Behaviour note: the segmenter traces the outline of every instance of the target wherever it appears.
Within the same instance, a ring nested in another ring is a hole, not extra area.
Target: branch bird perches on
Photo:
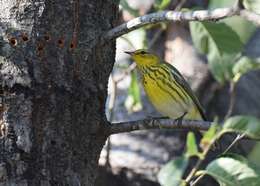
[[[113,123],[110,125],[109,132],[110,135],[113,134],[128,132],[139,130],[156,129],[181,129],[200,130],[208,130],[212,123],[213,122],[207,121],[202,121],[182,120],[181,125],[178,120],[169,119],[161,118],[148,118],[148,119],[133,121],[121,122],[117,123]]]

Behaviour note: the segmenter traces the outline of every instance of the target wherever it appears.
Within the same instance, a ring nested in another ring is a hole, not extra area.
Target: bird
[[[137,68],[141,74],[142,82],[145,91],[150,101],[158,112],[162,114],[165,117],[181,121],[184,119],[189,120],[202,120],[206,121],[207,119],[204,113],[204,111],[198,99],[187,82],[181,74],[175,67],[161,59],[155,54],[151,53],[147,50],[143,49],[139,49],[134,51],[125,51],[125,53],[129,54],[134,61],[137,65]]]

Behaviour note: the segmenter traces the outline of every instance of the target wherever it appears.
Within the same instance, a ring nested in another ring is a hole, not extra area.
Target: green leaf
[[[134,112],[139,111],[142,107],[141,100],[141,96],[140,89],[138,83],[137,73],[138,72],[134,71],[132,72],[131,73],[131,81],[130,86],[128,90],[128,96],[126,100],[125,105],[128,111],[130,112]]]
[[[125,10],[135,17],[138,17],[139,15],[139,11],[138,10],[133,8],[130,6],[129,5],[127,1],[128,0],[120,0],[120,4],[124,10]]]
[[[221,83],[223,83],[227,80],[231,79],[232,75],[232,70],[233,60],[236,55],[242,50],[242,43],[239,38],[237,34],[228,26],[224,23],[197,22],[190,22],[190,29],[193,42],[196,48],[202,53],[206,55],[208,60],[210,69],[216,80],[217,80]]]
[[[200,144],[201,148],[204,149],[210,144],[212,139],[213,139],[216,134],[218,127],[218,125],[214,123],[215,124],[212,124],[208,131],[207,131],[203,134],[203,138],[201,139]]]
[[[170,4],[171,0],[155,0],[154,5],[155,9],[158,10],[163,10],[164,9]]]
[[[242,134],[245,134],[250,137],[254,139],[260,139],[260,122],[257,118],[250,116],[235,116],[226,120],[223,126],[221,133],[234,132]]]
[[[216,179],[218,183],[222,186],[259,186],[260,184],[260,169],[247,161],[243,156],[233,154],[230,156],[226,156],[216,159],[209,164],[208,165],[204,171],[200,171],[201,174],[207,174],[211,176]]]
[[[186,153],[187,157],[196,156],[200,157],[200,153],[198,152],[197,143],[196,145],[196,140],[195,136],[193,132],[189,132],[187,136],[186,147]]]
[[[161,169],[158,175],[158,179],[160,184],[163,186],[179,186],[182,181],[182,177],[185,170],[188,164],[188,159],[186,156],[182,156],[177,158],[176,159],[169,162]]]
[[[258,0],[244,0],[243,3],[243,4],[245,7],[245,8],[255,12],[259,14],[260,14],[260,1]]]
[[[218,8],[231,7],[233,4],[234,6],[234,4],[236,0],[210,0],[209,3],[209,5],[208,5],[210,9]]]
[[[222,21],[223,22],[229,26],[232,30],[236,32],[243,44],[246,44],[256,30],[256,26],[251,22],[245,19],[246,18],[238,17],[231,17]]]
[[[236,32],[244,44],[248,41],[256,29],[256,27],[253,23],[249,21],[244,18],[237,16],[233,17],[230,17],[220,21],[225,23],[232,28],[232,30]],[[208,5],[209,9],[214,9],[224,7],[232,7],[235,3],[236,0],[210,0]]]
[[[260,142],[257,142],[251,151],[248,155],[248,157],[249,161],[255,164],[255,165],[260,167],[260,163],[259,159],[260,155]]]
[[[233,67],[232,72],[233,70],[234,77],[233,79],[235,82],[238,81],[241,76],[248,72],[252,70],[260,69],[260,59],[259,61],[255,60],[252,59],[246,56],[243,56]]]

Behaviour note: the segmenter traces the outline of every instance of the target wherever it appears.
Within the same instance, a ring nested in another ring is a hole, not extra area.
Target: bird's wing
[[[190,85],[187,82],[183,77],[181,74],[175,67],[168,63],[163,61],[162,64],[167,66],[168,67],[173,71],[171,72],[175,79],[177,83],[179,83],[184,89],[188,94],[189,95],[196,106],[200,113],[202,118],[203,118],[206,122],[207,118],[204,113],[203,109],[199,101],[195,95],[194,94],[191,88],[190,89]]]

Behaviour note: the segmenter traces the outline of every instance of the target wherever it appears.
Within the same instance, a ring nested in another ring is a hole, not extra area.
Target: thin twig
[[[148,46],[148,50],[152,48],[160,37],[163,32],[163,30],[161,27],[154,35],[150,42]]]
[[[121,81],[129,74],[136,68],[136,63],[132,63],[126,70],[125,69],[123,73],[119,78],[115,79],[115,82],[118,83]]]
[[[204,176],[204,174],[200,175],[200,176],[196,178],[196,180],[191,183],[190,186],[195,186]]]
[[[203,159],[199,159],[196,163],[195,165],[187,177],[186,176],[185,182],[188,183],[190,182],[197,171],[201,165],[204,160],[204,158]],[[202,154],[202,157],[205,157],[206,157],[206,156],[212,147],[219,138],[220,138],[221,134],[220,134],[216,136],[211,140],[210,144],[205,148],[205,149]]]
[[[123,36],[119,38],[125,41],[125,42],[133,48],[135,48],[134,44],[130,41],[131,40],[126,37]]]
[[[114,109],[115,103],[117,92],[117,82],[115,81],[113,76],[111,76],[111,80],[112,84],[111,89],[112,87],[111,93],[110,100],[109,98],[108,113],[108,120],[111,121],[113,120],[114,116]],[[106,150],[107,152],[106,157],[106,161],[105,165],[107,168],[111,168],[110,160],[110,156],[111,144],[110,135],[107,140],[107,145]]]
[[[235,144],[245,136],[245,134],[238,134],[234,140],[227,148],[223,153],[224,154],[228,152]]]
[[[110,121],[112,121],[114,117],[114,109],[115,103],[117,92],[117,83],[118,83],[111,74],[111,79],[112,85],[111,87],[112,91],[111,89],[111,94],[109,102],[108,109],[109,114],[108,119]]]
[[[174,10],[177,11],[181,10],[181,9],[186,2],[186,0],[180,0],[180,2],[179,2]]]
[[[234,108],[235,102],[235,87],[236,83],[233,81],[231,81],[230,84],[230,99],[229,106],[226,116],[224,118],[226,119],[231,116],[232,113]]]
[[[228,152],[238,141],[245,137],[245,134],[239,134],[234,140],[227,148],[222,154],[224,154]],[[195,174],[201,164],[203,160],[201,160],[201,162],[198,161],[194,168],[194,172],[191,174],[193,174],[189,180],[186,179],[187,182],[190,181],[190,180]],[[195,186],[199,181],[200,180],[206,175],[203,174],[201,175],[197,178],[196,179],[195,181],[191,183],[191,186]],[[206,155],[208,152],[205,154]]]
[[[203,121],[202,121],[183,120],[181,125],[178,121],[172,119],[168,119],[162,118],[164,119],[158,118],[149,118],[149,119],[133,121],[122,122],[116,123],[112,123],[110,126],[110,134],[115,134],[139,130],[154,129],[159,129],[163,128],[168,129],[181,129],[200,130],[204,130],[202,131],[208,130],[212,123],[213,122]]]

